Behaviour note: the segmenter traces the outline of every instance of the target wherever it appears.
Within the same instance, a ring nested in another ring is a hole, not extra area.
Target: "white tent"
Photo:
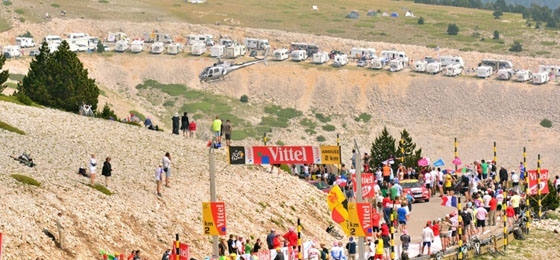
[[[205,3],[207,1],[205,0],[186,0],[190,3],[197,4],[201,3]]]

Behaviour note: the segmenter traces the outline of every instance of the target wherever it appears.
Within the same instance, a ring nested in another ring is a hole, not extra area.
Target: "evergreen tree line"
[[[386,127],[385,127],[377,138],[373,142],[371,148],[371,155],[369,161],[363,163],[368,163],[371,169],[375,170],[377,167],[381,167],[384,161],[391,159],[394,159],[393,170],[396,172],[397,167],[401,162],[404,166],[409,167],[418,168],[418,162],[422,157],[422,148],[416,149],[416,143],[412,142],[412,138],[406,129],[400,132],[400,137],[399,141],[390,135]]]
[[[531,19],[535,21],[538,25],[542,23],[546,24],[546,27],[560,29],[560,7],[553,10],[547,6],[541,6],[534,3],[527,7],[520,4],[507,4],[505,0],[497,0],[494,2],[488,2],[484,3],[480,0],[414,0],[415,3],[438,5],[452,6],[495,11],[494,15],[505,12],[522,14],[523,18],[528,20]]]

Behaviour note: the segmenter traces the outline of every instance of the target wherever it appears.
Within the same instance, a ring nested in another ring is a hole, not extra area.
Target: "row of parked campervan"
[[[512,62],[507,60],[483,59],[477,68],[476,73],[478,78],[490,78],[495,72],[497,75],[497,79],[502,80],[508,80],[512,79],[518,82],[531,82],[538,85],[547,83],[552,78],[560,77],[560,66],[552,65],[539,65],[538,72],[533,73],[531,70],[514,69]]]

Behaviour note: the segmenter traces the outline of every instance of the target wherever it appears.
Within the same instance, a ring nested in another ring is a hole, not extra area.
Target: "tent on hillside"
[[[207,1],[205,0],[188,0],[189,3],[197,4],[201,3],[205,3]]]
[[[387,17],[390,15],[386,12],[383,12],[382,16]]]
[[[405,16],[408,17],[414,17],[414,15],[412,11],[411,10],[407,10]]]
[[[345,16],[345,18],[354,19],[358,19],[359,17],[359,13],[355,10],[353,10]]]
[[[371,10],[370,9],[367,13],[367,16],[377,16],[377,13],[375,11]]]
[[[391,15],[391,17],[399,17],[398,13],[397,12],[393,12]]]

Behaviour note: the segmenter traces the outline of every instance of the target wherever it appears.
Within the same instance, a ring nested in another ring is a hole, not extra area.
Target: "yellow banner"
[[[222,236],[226,234],[226,219],[225,206],[224,202],[203,202],[202,205],[203,210],[202,211],[203,217],[202,221],[203,227],[203,231],[204,235],[210,235],[214,236],[214,235],[218,236],[222,235]]]
[[[340,147],[336,146],[320,146],[321,162],[323,164],[341,164],[340,153]]]
[[[353,202],[349,202],[348,205],[348,231],[349,231],[347,235],[355,236],[360,237],[366,237],[366,235],[361,225],[360,214],[361,213],[357,203]]]

